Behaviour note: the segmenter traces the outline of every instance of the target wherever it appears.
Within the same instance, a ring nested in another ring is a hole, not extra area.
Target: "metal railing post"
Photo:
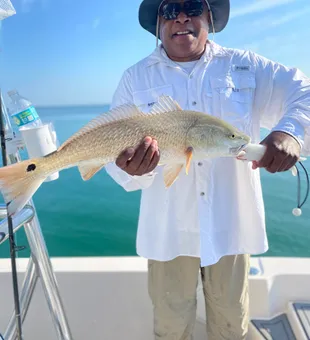
[[[31,300],[38,278],[33,260],[30,257],[28,264],[23,283],[20,296],[20,305],[21,309],[22,323],[25,320]],[[17,335],[16,331],[15,312],[13,311],[12,315],[6,330],[4,334],[4,340],[15,340]]]
[[[53,322],[59,339],[64,340],[71,340],[72,336],[64,310],[63,304],[61,299],[57,282],[53,271],[52,266],[41,230],[36,214],[31,222],[25,224],[25,231],[32,253],[32,257],[41,280],[42,287],[44,291]]]
[[[72,336],[65,313],[58,286],[56,279],[48,253],[46,245],[37,216],[33,207],[28,205],[17,214],[13,219],[13,228],[14,234],[20,227],[24,226],[24,228],[31,252],[31,256],[24,279],[20,300],[21,304],[22,321],[24,321],[38,277],[41,279],[41,283],[56,332],[59,340],[72,340]],[[14,340],[16,337],[16,327],[14,311],[4,336],[6,340]],[[0,245],[8,239],[8,222],[6,218],[0,222]],[[5,205],[0,205],[0,216],[4,217]],[[28,204],[33,204],[32,199]]]
[[[46,245],[35,210],[32,205],[28,205],[13,217],[13,230],[15,234],[23,225],[31,252],[31,255],[25,275],[20,298],[22,320],[24,322],[36,283],[40,277],[42,286],[55,329],[59,340],[71,340],[72,336],[65,313],[58,286],[56,279],[48,253]],[[16,330],[15,315],[14,311],[4,335],[6,340],[12,340],[16,339]],[[0,222],[0,245],[8,239],[8,224],[7,217]],[[0,205],[0,218],[6,216],[6,205]]]

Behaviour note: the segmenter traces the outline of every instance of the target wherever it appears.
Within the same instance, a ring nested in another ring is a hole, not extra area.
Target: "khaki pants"
[[[154,332],[156,340],[192,340],[196,316],[196,308],[197,304],[196,293],[199,271],[201,274],[206,307],[208,340],[245,340],[248,329],[249,308],[248,287],[249,255],[224,256],[218,263],[207,267],[200,268],[200,259],[192,257],[179,257],[171,261],[161,262],[149,260],[148,269],[148,278],[149,292],[154,308]]]

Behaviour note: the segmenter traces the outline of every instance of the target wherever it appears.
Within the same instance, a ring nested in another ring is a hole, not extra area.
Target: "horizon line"
[[[36,104],[33,106],[38,107],[44,108],[61,107],[70,107],[87,106],[108,106],[112,104],[110,103],[89,103],[87,104]]]

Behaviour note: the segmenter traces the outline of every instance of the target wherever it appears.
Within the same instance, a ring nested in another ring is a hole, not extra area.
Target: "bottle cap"
[[[13,89],[15,90],[8,91],[8,94],[10,97],[18,93],[17,90]]]

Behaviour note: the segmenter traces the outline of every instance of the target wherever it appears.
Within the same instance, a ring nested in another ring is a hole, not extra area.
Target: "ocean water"
[[[103,169],[90,180],[85,182],[81,179],[77,168],[72,168],[61,172],[58,180],[43,184],[33,198],[50,256],[136,256],[135,241],[139,209],[140,191],[127,193],[111,179]],[[297,218],[290,213],[297,203],[297,178],[292,176],[290,172],[275,174],[271,174],[261,169],[266,215],[267,228],[270,250],[263,256],[283,256],[306,257],[310,256],[310,198],[303,207],[303,215]],[[107,110],[109,106],[81,106],[77,107],[63,107],[37,108],[43,121],[52,121],[56,130],[60,144],[97,115]],[[18,257],[29,257],[28,243],[22,228],[16,235],[17,245],[26,245],[27,249],[19,253]],[[9,257],[9,247],[7,242],[0,247],[0,257]],[[305,194],[306,180],[302,171],[302,200]],[[310,160],[303,163],[310,173]],[[267,133],[262,130],[262,136]]]

